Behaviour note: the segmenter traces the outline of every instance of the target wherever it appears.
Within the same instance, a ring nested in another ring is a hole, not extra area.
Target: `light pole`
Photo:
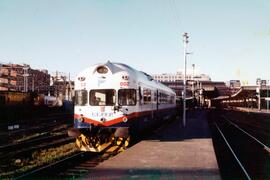
[[[186,124],[186,65],[187,51],[187,47],[188,39],[189,37],[187,33],[185,33],[183,34],[184,50],[184,77],[183,84],[184,88],[183,93],[183,125],[185,128]]]
[[[266,85],[267,91],[267,99],[266,104],[267,102],[267,113],[269,110],[269,97],[268,99],[269,94],[268,96],[269,90],[269,80],[267,80],[267,87]]]
[[[194,103],[194,97],[195,99],[194,90],[194,76],[195,64],[192,64],[192,89],[193,103]],[[195,104],[193,104],[193,105],[194,105]]]
[[[257,86],[256,90],[258,101],[258,111],[261,111],[261,79],[257,79],[257,83],[256,81],[258,88]]]

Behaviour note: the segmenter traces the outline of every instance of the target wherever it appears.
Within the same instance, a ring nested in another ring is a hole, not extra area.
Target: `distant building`
[[[50,83],[51,84],[50,89],[50,95],[57,97],[58,97],[63,100],[67,100],[71,101],[75,95],[74,85],[74,81],[71,81],[64,73],[56,72],[55,74],[51,76]]]
[[[151,75],[153,78],[154,79],[166,85],[174,90],[178,99],[182,97],[182,92],[184,88],[183,86],[183,82],[184,76],[181,72],[174,73],[176,74],[171,73],[155,74]],[[199,89],[200,82],[206,82],[211,81],[211,79],[208,75],[202,74],[197,74],[193,76],[193,75],[188,74],[186,75],[187,85],[187,97],[191,97],[195,90],[195,89]]]
[[[0,64],[0,91],[16,91],[17,79],[17,73],[15,69],[14,70],[13,65],[5,64]]]
[[[260,86],[258,85],[262,86],[266,86],[267,84],[267,80],[264,80],[260,78],[257,78],[256,81],[256,85]]]
[[[150,76],[154,77],[152,78],[160,82],[170,82],[183,81],[184,77],[184,75],[180,72],[175,73],[177,74],[166,74],[168,73],[160,74],[154,74]],[[193,76],[194,75],[188,74],[186,76],[186,80],[203,81],[211,81],[211,79],[208,75],[202,74],[197,74]]]
[[[50,75],[49,75],[47,70],[40,70],[32,69],[29,65],[25,64],[22,64],[24,65],[8,63],[10,64],[1,64],[0,67],[0,90],[12,91],[31,92],[37,92],[41,94],[48,94],[50,82]]]
[[[241,84],[240,80],[230,80],[229,83],[229,87],[233,89],[238,88],[242,87],[241,86]]]
[[[207,99],[215,98],[219,96],[224,96],[233,94],[228,86],[226,86],[225,82],[213,82],[209,76],[204,74],[197,74],[193,76],[189,74],[186,77],[187,82],[186,83],[186,92],[187,98],[189,98],[194,97],[195,99],[193,103],[202,105],[206,105],[207,101]],[[171,88],[175,91],[177,100],[178,99],[179,101],[182,97],[184,87],[183,82],[183,74],[179,72],[175,73],[177,74],[156,74],[152,75],[153,79],[154,79],[162,83]]]

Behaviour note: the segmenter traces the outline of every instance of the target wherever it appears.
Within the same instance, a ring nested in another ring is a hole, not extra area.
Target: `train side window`
[[[152,101],[156,102],[157,100],[157,94],[158,93],[154,92],[154,100]]]
[[[171,96],[170,103],[173,104],[175,103],[175,96]]]
[[[75,93],[75,105],[81,106],[85,106],[87,103],[87,90],[76,90]]]
[[[96,90],[91,90],[90,93],[90,105],[95,106],[111,106],[115,105],[115,90],[111,89],[98,89]]]
[[[168,98],[167,94],[164,94],[164,103],[167,104],[168,102]]]
[[[150,104],[151,102],[151,90],[147,89],[145,89],[144,88],[143,93],[144,104]]]
[[[170,100],[170,96],[167,94],[165,94],[165,103],[168,104],[169,104]]]
[[[159,99],[161,104],[168,104],[170,100],[169,99],[169,95],[168,95],[164,93],[160,93],[159,95]]]
[[[118,101],[119,105],[124,106],[132,106],[136,105],[136,90],[134,89],[120,89],[118,92]]]

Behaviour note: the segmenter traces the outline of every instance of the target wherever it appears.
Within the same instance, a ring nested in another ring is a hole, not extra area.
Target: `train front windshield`
[[[97,90],[91,90],[90,93],[90,105],[95,106],[114,106],[115,104],[115,97],[116,91],[112,89],[102,89]]]
[[[136,105],[136,90],[134,89],[120,89],[118,92],[118,101],[119,105],[124,106],[132,106]]]

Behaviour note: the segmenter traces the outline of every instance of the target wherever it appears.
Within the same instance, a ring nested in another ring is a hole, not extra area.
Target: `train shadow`
[[[187,111],[186,125],[184,128],[183,123],[183,118],[179,116],[171,120],[170,121],[170,122],[156,130],[154,132],[151,136],[146,137],[142,140],[152,141],[150,140],[169,141],[182,141],[190,139],[204,139],[211,138],[211,135],[208,123],[207,116],[206,118],[207,110],[205,109],[195,109]]]

